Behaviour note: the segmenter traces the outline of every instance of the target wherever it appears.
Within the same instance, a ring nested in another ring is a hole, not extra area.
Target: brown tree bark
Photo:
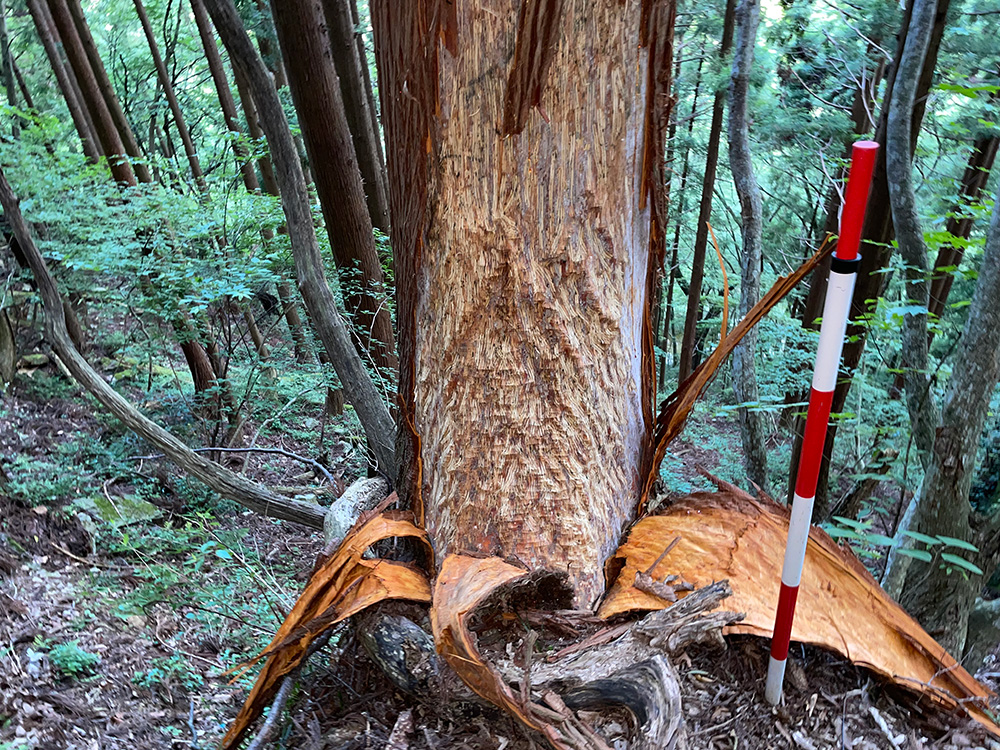
[[[231,0],[207,0],[205,3],[235,65],[241,68],[249,83],[269,145],[280,191],[300,289],[309,312],[345,391],[346,398],[354,407],[381,471],[388,472],[394,463],[394,426],[388,410],[352,344],[351,337],[336,309],[336,303],[326,278],[312,220],[309,198],[301,166],[277,92],[263,63],[254,49]]]
[[[248,136],[257,142],[265,137],[260,127],[256,108],[247,81],[238,68],[234,67],[233,74],[245,119],[247,123]],[[256,161],[260,172],[260,183],[264,193],[274,196],[280,196],[270,157],[266,152]],[[248,192],[251,187],[247,185]]]
[[[193,178],[200,193],[207,193],[208,188],[196,149],[190,135],[185,118],[175,94],[171,78],[160,54],[154,33],[147,14],[141,0],[133,0],[138,15],[152,56],[157,75],[166,97],[177,130],[184,146]]]
[[[353,322],[358,349],[363,357],[370,356],[376,367],[393,374],[398,366],[395,350],[395,341],[380,262],[376,251],[372,227],[337,74],[333,64],[328,35],[323,33],[322,4],[317,0],[285,0],[273,4],[273,13],[290,86],[313,173],[334,258],[339,270],[347,313]]]
[[[673,7],[668,3],[622,7],[617,3],[494,3],[487,15],[470,5],[382,0],[373,4],[397,269],[401,354],[400,393],[407,430],[401,434],[401,491],[426,512],[426,524],[438,556],[465,551],[516,559],[528,568],[565,571],[579,601],[589,603],[603,588],[603,563],[636,509],[643,455],[649,448],[651,426],[644,415],[652,392],[643,376],[653,357],[648,282],[656,263],[655,191],[665,183],[652,177],[661,158],[668,115]],[[622,106],[604,86],[580,85],[591,80],[616,81],[620,91],[644,91],[645,106]]]
[[[293,296],[290,284],[286,281],[281,281],[276,285],[287,325],[292,337],[295,356],[298,363],[303,364],[313,363],[314,359],[309,348],[304,326],[299,315],[297,305]]]
[[[381,153],[381,145],[377,129],[373,128],[374,118],[369,111],[369,98],[365,90],[367,60],[359,56],[359,47],[355,39],[355,25],[349,0],[322,0],[333,61],[339,81],[345,113],[364,187],[366,202],[372,226],[385,233],[389,232],[388,190]]]
[[[79,0],[62,0],[74,22],[79,39],[85,52],[99,89],[118,132],[126,153],[132,160],[132,167],[139,182],[151,183],[152,179],[142,153],[105,69],[84,14]]]
[[[35,109],[34,101],[20,68],[12,58],[11,64],[17,83],[18,87],[28,109]]]
[[[65,0],[47,0],[50,13],[82,94],[83,101],[89,112],[102,150],[108,161],[109,167],[116,182],[130,186],[136,185],[136,176],[128,159],[118,130],[108,108],[77,32]]]
[[[203,0],[189,0],[210,71],[217,93],[227,129],[235,135],[242,134],[235,105],[212,29],[212,24],[206,12]],[[233,138],[233,148],[245,187],[249,192],[258,192],[260,188],[256,173],[244,147],[238,138]]]
[[[763,213],[761,193],[753,169],[749,139],[748,106],[750,72],[752,68],[760,9],[759,0],[742,0],[736,14],[736,42],[728,92],[729,122],[728,126],[730,167],[741,208],[741,235],[742,243],[739,317],[743,318],[759,300],[762,257],[762,235]],[[746,406],[739,406],[738,415],[745,468],[748,479],[766,492],[769,492],[764,429],[760,412]],[[750,331],[733,351],[732,375],[734,393],[739,404],[753,404],[760,401],[754,359],[758,336],[755,328]]]
[[[10,49],[9,39],[6,22],[6,0],[0,0],[0,67],[8,105],[13,108],[17,108],[17,91],[13,60]],[[21,125],[19,117],[12,117],[10,123],[13,139],[19,139]]]
[[[67,330],[63,312],[64,306],[54,279],[49,272],[21,214],[16,198],[0,167],[0,202],[29,264],[42,298],[45,311],[47,338],[72,375],[85,388],[111,413],[137,434],[161,451],[182,470],[199,479],[219,494],[263,515],[293,521],[315,529],[322,529],[326,511],[317,505],[288,498],[270,491],[265,487],[234,473],[194,452],[173,435],[147,418],[106,383],[75,348]]]
[[[87,158],[94,161],[100,158],[101,154],[90,126],[59,53],[57,33],[52,25],[43,0],[26,0],[28,9],[56,79],[57,84],[66,104],[81,142],[82,151]]]
[[[715,94],[696,233],[692,259],[692,269],[689,283],[687,304],[680,356],[678,378],[681,383],[692,373],[695,363],[695,347],[697,339],[697,327],[701,311],[701,291],[704,274],[704,266],[708,237],[708,223],[711,219],[711,213],[721,137],[726,94],[726,89],[720,88]],[[723,34],[719,51],[720,60],[724,62],[732,45],[736,0],[727,0],[724,21]]]

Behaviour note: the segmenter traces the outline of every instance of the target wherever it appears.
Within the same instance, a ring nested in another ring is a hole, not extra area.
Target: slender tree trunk
[[[133,161],[132,167],[139,182],[151,183],[152,179],[142,153],[105,69],[84,14],[79,0],[60,0],[67,7],[75,25],[78,36],[85,52],[99,89],[118,132],[126,153]]]
[[[57,84],[66,104],[81,142],[82,151],[88,160],[97,161],[101,154],[96,143],[95,137],[84,112],[59,53],[55,30],[50,21],[43,0],[26,0],[28,9],[56,79]]]
[[[0,67],[2,71],[3,84],[5,88],[8,105],[13,108],[17,108],[18,101],[13,59],[11,54],[6,19],[6,0],[0,0]],[[12,117],[10,121],[12,135],[14,139],[19,139],[21,125],[19,117]]]
[[[701,291],[704,275],[704,266],[708,237],[708,224],[710,220],[722,130],[726,93],[721,87],[715,94],[696,233],[693,253],[683,337],[680,355],[678,380],[682,382],[693,372],[697,329],[701,311]],[[725,61],[732,45],[736,0],[727,0],[724,21],[723,35],[719,51],[720,60]]]
[[[261,130],[255,104],[247,82],[244,76],[237,67],[233,67],[233,76],[236,83],[241,105],[247,124],[248,135],[255,141],[260,141],[265,138],[262,130]],[[265,153],[256,161],[260,172],[260,181],[264,194],[280,197],[272,163],[269,155]],[[251,190],[249,184],[246,189]]]
[[[272,75],[275,88],[279,90],[288,86],[287,78],[282,61],[282,55],[277,46],[277,33],[274,26],[271,10],[266,0],[256,0],[256,5],[261,17],[261,21],[265,28],[265,33],[257,35],[258,48],[266,66]]]
[[[388,197],[388,180],[384,152],[382,146],[381,131],[376,100],[369,71],[368,54],[362,33],[356,32],[354,36],[360,62],[364,91],[367,102],[366,108],[371,122],[370,127],[375,139],[376,150],[380,167],[380,171],[386,183],[386,193]],[[351,22],[354,29],[358,29],[360,25],[360,19],[356,0],[349,0],[351,15]]]
[[[927,534],[942,534],[970,542],[978,547],[979,552],[967,556],[985,572],[985,577],[973,574],[965,578],[954,566],[934,564],[918,569],[911,563],[901,602],[941,644],[954,654],[961,654],[965,644],[969,612],[984,583],[994,571],[1000,558],[1000,514],[981,516],[973,511],[969,498],[976,463],[975,459],[993,391],[1000,377],[1000,305],[995,304],[1000,292],[1000,199],[999,195],[995,204],[976,287],[957,352],[943,405],[941,424],[935,435],[931,460],[924,477],[911,529]]]
[[[580,602],[589,603],[604,588],[602,564],[636,509],[639,475],[651,428],[644,416],[651,391],[642,374],[653,357],[650,318],[645,310],[657,258],[654,190],[664,185],[644,156],[661,161],[668,115],[672,5],[650,3],[642,20],[635,2],[626,10],[617,4],[493,2],[489,17],[464,3],[432,16],[423,4],[380,0],[372,5],[389,167],[401,349],[400,393],[408,429],[401,437],[402,491],[424,510],[437,555],[463,551],[515,558],[530,569],[565,570]],[[605,87],[578,84],[590,80],[618,81],[622,91],[644,91],[645,106],[609,107]]]
[[[185,149],[193,178],[200,192],[207,193],[208,189],[200,163],[197,151],[192,140],[182,111],[176,97],[171,79],[160,53],[150,21],[141,0],[133,0],[138,15],[152,56],[159,80],[167,100],[176,127]]]
[[[383,164],[380,156],[381,146],[378,133],[372,126],[374,119],[368,110],[369,99],[365,90],[364,70],[367,66],[367,60],[359,56],[359,47],[355,40],[355,23],[352,18],[349,0],[322,0],[323,7],[334,65],[339,79],[343,105],[364,187],[364,191],[371,224],[384,233],[389,233],[389,214],[387,188]]]
[[[210,71],[217,93],[227,129],[236,136],[241,135],[241,130],[235,105],[212,29],[212,24],[206,12],[203,0],[189,0],[203,46]],[[250,192],[259,192],[259,183],[252,164],[244,147],[238,138],[233,138],[233,150],[239,166],[245,187]]]
[[[120,135],[102,94],[66,4],[66,0],[48,0],[48,8],[55,26],[63,43],[63,47],[81,90],[84,102],[88,109],[103,152],[107,159],[114,179],[122,185],[136,186],[136,176],[128,159]]]
[[[926,469],[930,459],[937,419],[937,410],[928,373],[928,313],[930,282],[930,269],[913,186],[911,146],[912,116],[918,81],[932,33],[937,0],[913,0],[906,42],[897,70],[888,113],[886,141],[886,167],[894,228],[899,250],[905,265],[905,281],[906,304],[912,309],[904,314],[902,337],[902,359],[907,408],[910,418],[912,435],[922,463]]]
[[[730,167],[741,206],[741,234],[742,238],[740,316],[744,317],[759,299],[762,258],[762,202],[760,190],[753,169],[749,138],[748,107],[750,73],[752,68],[760,9],[759,0],[742,0],[736,14],[737,36],[729,88],[729,145]],[[768,491],[767,461],[764,431],[760,413],[747,406],[739,406],[738,415],[747,477],[764,491]],[[754,327],[733,351],[733,387],[738,402],[745,404],[760,401],[754,359],[758,334]]]
[[[337,74],[332,62],[328,35],[324,34],[322,9],[319,0],[283,0],[273,5],[275,23],[292,93],[313,171],[334,258],[338,266],[348,314],[354,324],[359,351],[363,357],[370,356],[377,368],[393,375],[398,365],[392,323],[360,173],[355,155]]]
[[[22,72],[16,62],[12,59],[11,63],[18,87],[28,109],[34,110],[35,106],[33,98],[27,85]]]
[[[299,283],[306,305],[345,391],[347,400],[353,405],[378,463],[379,470],[389,472],[394,463],[394,426],[388,410],[352,344],[351,337],[337,311],[332,291],[327,282],[313,225],[308,194],[301,166],[277,92],[263,63],[255,51],[230,0],[206,0],[206,5],[235,65],[246,75],[270,149],[280,190]]]
[[[301,364],[313,363],[314,359],[310,351],[304,326],[299,315],[297,305],[294,298],[290,284],[286,281],[282,281],[277,284],[278,293],[287,325],[292,337],[296,361]]]

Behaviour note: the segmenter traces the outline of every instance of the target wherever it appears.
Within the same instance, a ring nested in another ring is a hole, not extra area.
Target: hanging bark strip
[[[524,0],[519,8],[514,56],[507,82],[503,119],[503,135],[513,135],[523,132],[530,109],[540,105],[542,92],[555,51],[564,0]]]
[[[669,444],[681,431],[698,397],[711,381],[719,367],[746,333],[764,317],[798,283],[815,269],[832,249],[828,237],[815,254],[794,272],[779,278],[771,288],[750,311],[719,344],[715,350],[661,405],[655,428],[652,463],[646,476],[639,507],[639,515],[645,512],[650,491],[659,474],[659,469]]]
[[[725,603],[726,608],[744,613],[746,619],[725,629],[726,633],[771,637],[778,592],[775,582],[780,573],[781,550],[788,532],[790,510],[769,500],[754,499],[737,488],[717,481],[724,492],[693,494],[673,504],[665,515],[644,517],[630,530],[627,540],[609,564],[609,570],[619,570],[598,613],[603,619],[633,611],[665,609],[670,603],[634,587],[636,574],[648,569],[662,551],[667,540],[680,536],[676,549],[656,568],[659,579],[672,573],[700,588],[728,578],[733,594]],[[824,532],[814,526],[810,531],[793,640],[830,649],[902,687],[927,696],[937,705],[951,711],[964,711],[997,735],[1000,729],[985,712],[992,693],[973,678],[893,600],[885,594],[851,550],[838,545]]]

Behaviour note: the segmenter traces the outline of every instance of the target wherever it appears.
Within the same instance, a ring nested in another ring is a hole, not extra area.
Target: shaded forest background
[[[46,334],[38,284],[8,223],[0,258],[0,569],[10,577],[0,589],[8,670],[0,714],[30,718],[0,729],[0,747],[15,747],[59,705],[19,694],[26,681],[68,686],[74,711],[114,711],[139,699],[146,722],[127,730],[149,742],[217,738],[244,685],[224,686],[220,673],[258,651],[286,613],[324,540],[302,527],[322,528],[326,509],[354,480],[391,465],[391,416],[397,403],[395,274],[375,56],[367,2],[332,0],[273,15],[267,4],[241,0],[233,5],[264,63],[307,187],[308,217],[297,229],[289,220],[283,173],[293,166],[264,136],[278,118],[256,81],[229,59],[238,35],[216,27],[221,0],[51,0],[0,1],[3,104],[0,108],[0,163],[62,292],[69,335],[106,383],[205,457],[269,489],[267,496],[220,478],[211,488],[164,460],[163,449],[126,429],[75,381]],[[884,162],[873,192],[862,269],[814,520],[854,549],[877,577],[974,670],[995,647],[1000,538],[992,524],[928,527],[920,509],[933,429],[919,422],[947,396],[982,261],[1000,178],[992,168],[1000,139],[1000,13],[984,0],[938,0],[925,64],[913,73],[912,160],[925,266],[917,268],[895,241]],[[678,3],[667,154],[666,258],[653,306],[658,402],[684,380],[718,343],[726,299],[733,310],[806,260],[835,229],[850,143],[859,138],[887,139],[889,97],[912,7],[865,0],[785,0],[763,3],[746,104],[753,169],[762,195],[761,258],[750,263],[729,149],[727,91],[733,54],[736,2]],[[751,481],[783,502],[789,493],[815,349],[825,270],[765,317],[747,353],[755,387],[725,367],[664,463],[656,502],[710,487],[696,465],[749,490]],[[1000,508],[1000,397],[994,378],[970,470],[969,506],[987,520]],[[934,608],[941,596],[922,591],[941,581],[962,596],[959,635]],[[375,390],[359,393],[358,374],[330,351],[356,353]],[[925,357],[914,361],[914,318],[927,324]],[[318,260],[301,254],[294,233],[313,230]],[[320,311],[335,306],[348,325],[343,337]],[[87,704],[96,685],[115,695],[102,708]],[[928,282],[925,302],[913,298],[915,275]],[[890,575],[889,559],[908,563],[910,575]],[[279,522],[240,507],[277,509]]]

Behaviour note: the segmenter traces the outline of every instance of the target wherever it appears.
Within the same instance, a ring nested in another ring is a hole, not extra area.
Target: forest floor
[[[264,648],[305,582],[321,545],[319,537],[295,526],[262,518],[198,489],[161,462],[132,459],[149,451],[114,423],[95,414],[94,404],[50,366],[22,369],[9,393],[0,396],[0,749],[215,748],[246,695],[253,675],[231,682],[225,671]],[[688,650],[677,661],[691,750],[751,748],[1000,748],[980,728],[961,721],[953,725],[848,662],[814,648],[793,648],[785,704],[775,710],[764,703],[760,691],[766,666],[766,643],[758,638],[730,638],[726,651]],[[321,749],[385,748],[393,736],[394,748],[513,750],[541,747],[506,717],[481,705],[443,706],[400,695],[368,661],[346,627],[306,667],[270,747]],[[352,429],[347,419],[325,424],[321,389],[307,397],[296,381],[277,388],[251,413],[245,430],[262,446],[280,447],[306,455],[333,454],[329,468],[348,482],[359,473],[356,455],[343,457]],[[732,420],[706,409],[698,412],[686,435],[672,449],[665,476],[674,493],[708,487],[694,469],[697,463],[724,476],[736,473],[737,434]],[[173,429],[191,428],[192,415],[180,398],[132,383],[129,394]],[[273,486],[310,482],[300,464],[269,456],[248,461],[248,474]],[[602,722],[611,747],[625,749],[630,721],[624,716]],[[990,657],[984,680],[991,684],[996,657]],[[263,430],[263,415],[282,414]],[[315,444],[325,429],[328,446]]]

